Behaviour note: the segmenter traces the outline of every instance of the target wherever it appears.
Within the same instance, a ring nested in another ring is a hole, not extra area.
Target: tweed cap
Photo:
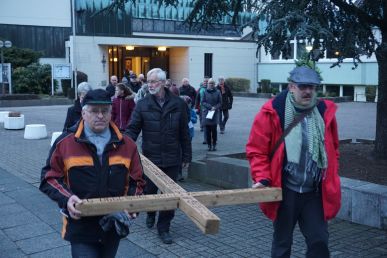
[[[320,77],[316,71],[308,67],[304,66],[300,66],[293,69],[290,73],[290,75],[289,80],[300,85],[320,85],[321,83]]]

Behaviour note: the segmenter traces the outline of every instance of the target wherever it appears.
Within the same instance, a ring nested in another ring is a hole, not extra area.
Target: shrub
[[[67,79],[62,79],[61,82],[63,95],[66,97],[68,97],[68,89],[71,88],[71,80]]]
[[[7,47],[4,51],[4,59],[5,63],[12,63],[12,69],[15,69],[19,67],[26,67],[31,64],[36,63],[40,60],[38,59],[43,56],[42,52],[38,52],[30,49],[26,49],[14,47],[7,49]]]
[[[373,102],[375,101],[376,93],[376,86],[366,86],[365,90],[366,100],[368,102]]]
[[[51,94],[51,66],[47,64],[41,65],[37,63],[32,64],[25,67],[20,67],[15,69],[13,73],[13,85],[15,93],[21,93],[44,94]],[[55,90],[55,82],[54,84],[54,92]]]
[[[271,81],[267,79],[262,79],[260,84],[261,92],[262,93],[271,93],[271,88],[270,90],[271,85]]]
[[[232,91],[239,92],[248,92],[250,88],[250,80],[243,78],[228,78],[225,80],[225,84],[229,86]]]

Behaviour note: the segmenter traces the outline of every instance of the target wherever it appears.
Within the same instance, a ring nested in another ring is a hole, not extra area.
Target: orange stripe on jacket
[[[124,164],[127,169],[129,169],[131,163],[131,159],[126,158],[121,156],[111,156],[113,157],[109,157],[109,163],[110,167],[112,165],[119,165]]]
[[[93,166],[93,158],[89,156],[82,156],[76,157],[72,156],[74,157],[70,157],[64,160],[64,164],[65,168],[64,169],[65,171],[69,171],[72,167],[79,166]]]

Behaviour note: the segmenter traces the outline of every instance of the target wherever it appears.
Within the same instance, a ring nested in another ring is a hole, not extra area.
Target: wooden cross
[[[160,190],[164,194],[160,195],[153,195],[131,196],[89,199],[85,199],[82,204],[77,205],[77,209],[81,211],[82,216],[90,216],[103,215],[117,211],[121,211],[125,209],[129,212],[144,212],[166,210],[170,210],[180,208],[200,229],[204,234],[216,234],[219,229],[220,219],[206,207],[264,202],[278,201],[282,200],[282,188],[241,189],[233,190],[204,191],[200,192],[188,192],[176,183],[148,159],[141,154],[141,159],[145,174]]]

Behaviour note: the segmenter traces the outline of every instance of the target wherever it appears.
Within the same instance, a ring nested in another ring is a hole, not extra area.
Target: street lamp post
[[[10,41],[4,41],[0,40],[1,59],[1,64],[2,72],[1,76],[2,80],[2,95],[5,95],[5,88],[4,67],[4,62],[3,47],[8,48],[12,47],[12,42]]]

